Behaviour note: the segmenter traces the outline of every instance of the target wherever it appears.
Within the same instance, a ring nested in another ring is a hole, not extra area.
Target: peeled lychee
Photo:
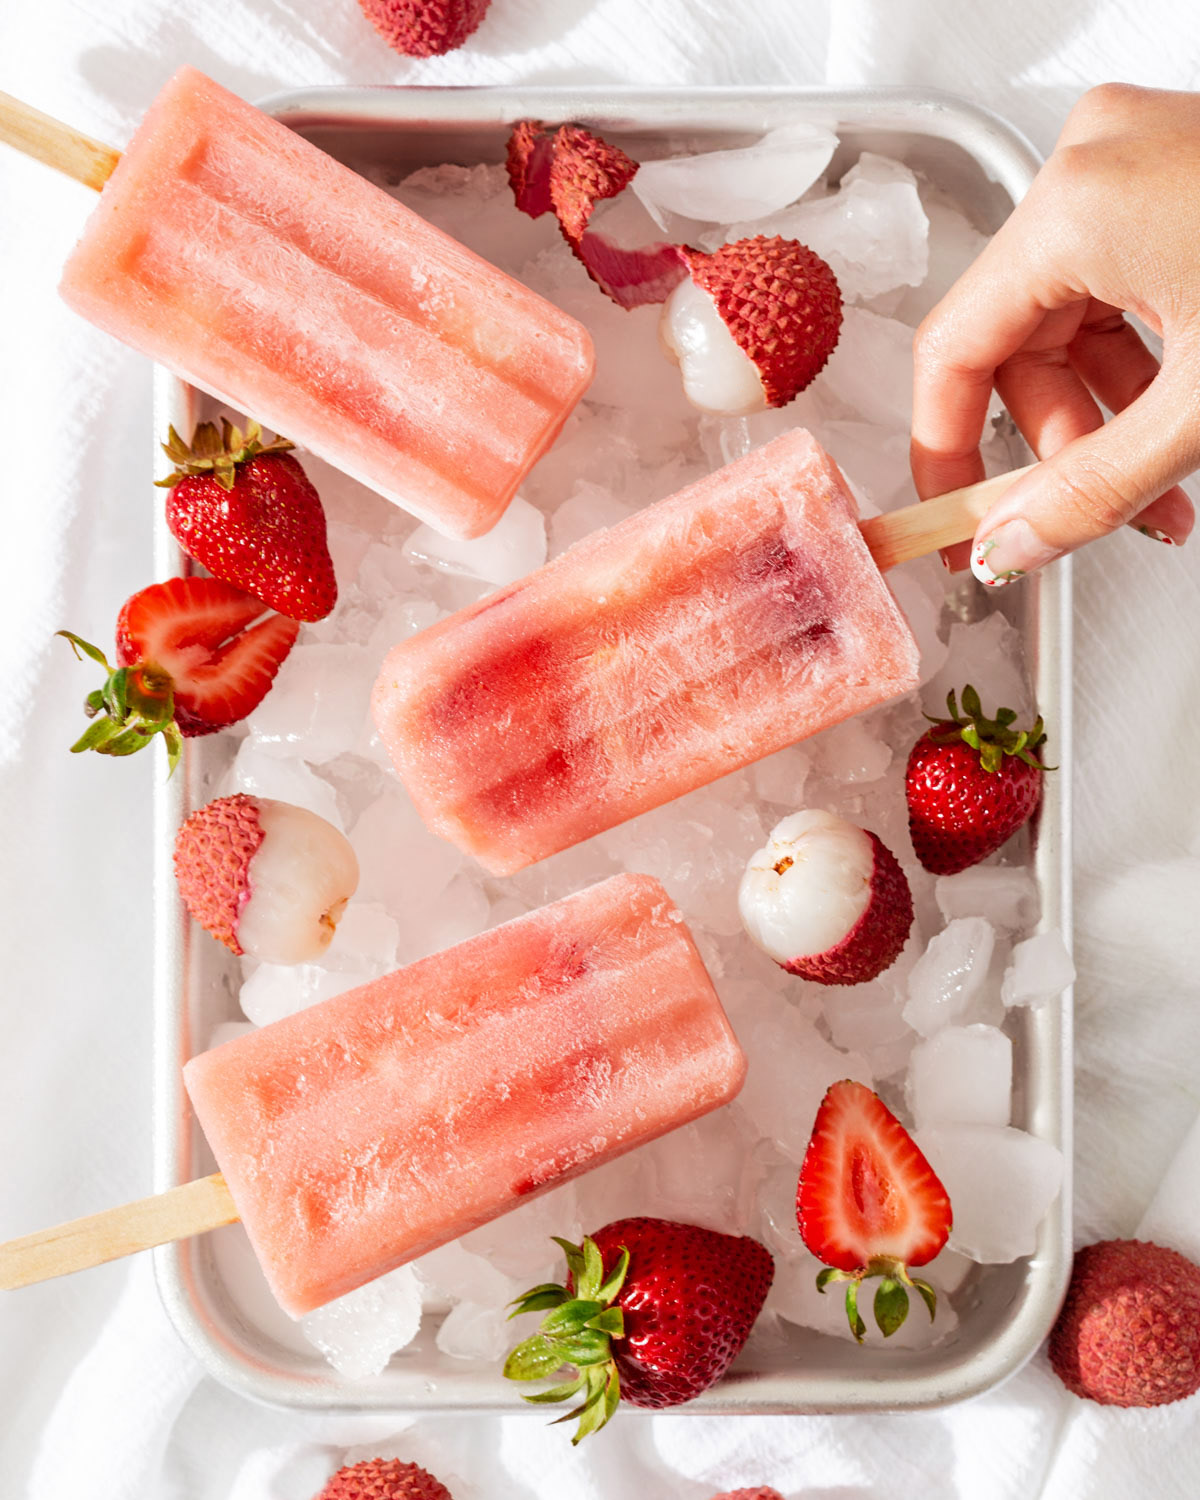
[[[825,261],[798,241],[758,236],[726,245],[711,254],[685,247],[681,251],[691,278],[678,286],[665,303],[660,331],[666,348],[679,361],[688,398],[705,409],[736,415],[787,404],[818,375],[838,342],[842,319],[842,298],[835,275]]]
[[[355,853],[345,836],[319,815],[285,802],[239,794],[213,801],[191,814],[177,834],[174,858],[175,873],[185,905],[198,923],[236,954],[247,954],[272,963],[288,964],[312,961],[324,951],[359,880]]]
[[[402,54],[421,58],[444,54],[461,46],[480,25],[489,7],[490,0],[359,0],[363,13],[390,46]]]
[[[1128,1407],[1147,1407],[1170,1403],[1194,1394],[1200,1387],[1200,1267],[1175,1250],[1136,1240],[1109,1240],[1085,1247],[1076,1254],[1065,1303],[1050,1334],[1049,1353],[1052,1366],[1069,1391],[1099,1403]]]
[[[738,902],[743,924],[752,940],[787,971],[806,979],[829,985],[857,984],[874,978],[897,959],[913,922],[913,903],[907,880],[895,857],[875,835],[823,810],[805,810],[786,817],[772,832],[767,846],[752,856],[739,888]]]

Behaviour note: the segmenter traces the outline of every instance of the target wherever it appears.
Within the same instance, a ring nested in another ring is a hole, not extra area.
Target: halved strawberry
[[[211,733],[245,718],[265,696],[299,632],[299,622],[266,610],[260,600],[216,578],[186,577],[152,585],[134,594],[119,611],[116,634],[117,669],[112,668],[100,650],[67,631],[59,631],[80,652],[101,664],[109,675],[105,685],[88,696],[85,709],[94,722],[71,750],[75,752],[91,749],[110,755],[130,755],[160,733],[164,734],[172,770],[181,752],[180,737]]]
[[[867,1277],[882,1277],[874,1302],[874,1316],[885,1338],[902,1325],[908,1312],[908,1288],[916,1288],[934,1318],[937,1297],[929,1283],[909,1277],[908,1267],[930,1262],[945,1245],[951,1226],[951,1204],[944,1187],[904,1127],[868,1087],[845,1079],[831,1086],[821,1103],[800,1173],[797,1198],[797,1220],[804,1245],[827,1266],[817,1277],[821,1291],[832,1281],[846,1281],[847,1317],[859,1343],[867,1330],[857,1308],[858,1285]]]

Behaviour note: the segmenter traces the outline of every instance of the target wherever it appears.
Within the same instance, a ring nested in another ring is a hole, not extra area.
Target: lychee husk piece
[[[925,717],[934,726],[929,732],[930,737],[939,741],[950,742],[960,739],[979,753],[982,767],[988,773],[998,773],[1007,754],[1038,770],[1052,770],[1032,753],[1046,741],[1044,721],[1039,715],[1029,730],[1017,730],[1012,727],[1018,717],[1016,711],[1006,707],[1000,708],[992,719],[984,715],[979,693],[968,683],[962,690],[962,710],[960,714],[955,690],[951,690],[947,698],[948,718]]]
[[[579,1246],[555,1236],[555,1242],[564,1250],[574,1289],[555,1283],[542,1283],[515,1300],[510,1318],[531,1311],[549,1309],[536,1334],[516,1346],[507,1357],[503,1372],[508,1379],[525,1381],[552,1377],[565,1366],[574,1367],[575,1377],[523,1398],[534,1404],[552,1404],[582,1395],[582,1402],[557,1420],[562,1423],[579,1418],[572,1445],[605,1425],[616,1411],[620,1397],[620,1381],[610,1342],[625,1335],[623,1309],[614,1305],[626,1278],[630,1257],[624,1247],[610,1275],[605,1279],[602,1253],[589,1236]]]
[[[170,489],[188,477],[212,476],[225,490],[233,490],[238,466],[260,456],[291,451],[295,445],[279,435],[269,442],[264,439],[260,425],[254,421],[249,422],[245,432],[223,417],[220,430],[211,422],[200,423],[195,430],[190,445],[183,440],[173,426],[169,427],[168,441],[159,446],[176,467],[169,475],[155,481],[156,486]]]
[[[55,632],[68,641],[79,660],[85,656],[103,666],[107,676],[102,687],[86,695],[85,712],[93,722],[70,748],[72,754],[92,750],[108,756],[127,756],[144,748],[160,733],[167,747],[169,775],[175,770],[182,753],[182,736],[174,716],[173,680],[167,671],[154,663],[144,662],[113,668],[100,649],[68,630]]]
[[[904,1263],[891,1257],[881,1257],[852,1272],[826,1266],[818,1274],[815,1285],[822,1294],[831,1283],[846,1282],[845,1302],[848,1324],[857,1343],[864,1343],[867,1327],[858,1308],[858,1291],[864,1281],[878,1276],[882,1279],[875,1291],[873,1314],[878,1327],[885,1338],[889,1337],[901,1327],[906,1320],[909,1308],[908,1288],[915,1290],[927,1306],[931,1321],[936,1317],[936,1291],[926,1280],[912,1277]]]

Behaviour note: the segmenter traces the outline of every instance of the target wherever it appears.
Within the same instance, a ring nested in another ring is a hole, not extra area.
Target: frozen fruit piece
[[[247,412],[448,534],[471,537],[489,529],[559,430],[592,376],[591,341],[581,325],[280,123],[185,66],[163,88],[117,166],[63,272],[62,295],[77,312],[236,409]]]
[[[76,651],[102,665],[108,675],[104,686],[88,695],[84,706],[93,723],[71,750],[122,756],[137,752],[161,732],[166,743],[172,771],[181,753],[181,736],[205,735],[246,718],[265,696],[299,632],[297,621],[267,611],[262,601],[216,578],[187,577],[149,586],[130,597],[119,612],[116,629],[117,668],[113,668],[100,650],[69,631],[60,631]]]
[[[843,305],[836,278],[822,259],[798,241],[759,236],[726,245],[711,254],[686,248],[682,251],[691,279],[674,290],[663,311],[662,333],[665,346],[681,364],[686,394],[697,406],[735,416],[787,404],[819,374],[839,340]]]
[[[338,1469],[315,1500],[453,1500],[451,1493],[442,1482],[417,1464],[394,1459],[375,1458]]]
[[[606,881],[192,1059],[183,1070],[188,1093],[272,1289],[285,1310],[298,1316],[496,1217],[526,1199],[714,1109],[741,1087],[746,1063],[681,916],[658,881],[626,874]]]
[[[569,1271],[565,1285],[541,1284],[515,1302],[516,1312],[549,1309],[537,1333],[511,1351],[503,1373],[521,1382],[553,1375],[564,1365],[577,1370],[575,1378],[526,1398],[537,1403],[581,1397],[581,1404],[567,1415],[580,1418],[573,1443],[606,1424],[622,1399],[639,1407],[659,1409],[689,1401],[719,1380],[744,1345],[769,1291],[775,1267],[770,1253],[756,1240],[655,1217],[632,1217],[610,1223],[577,1246],[560,1239]]]
[[[1049,1352],[1052,1368],[1073,1394],[1104,1404],[1126,1407],[1150,1407],[1181,1400],[1200,1390],[1200,1267],[1172,1249],[1136,1240],[1109,1240],[1086,1246],[1076,1253],[1065,1303],[1050,1335]]]
[[[461,47],[483,21],[491,0],[359,0],[363,13],[389,45],[404,55],[422,58],[444,54]]]
[[[808,433],[796,429],[684,490],[583,541],[530,576],[399,644],[384,660],[371,705],[389,755],[428,826],[498,873],[506,875],[914,686],[917,649],[855,525],[855,503],[836,467]]]
[[[946,1243],[951,1223],[951,1205],[946,1190],[913,1139],[877,1096],[859,1082],[844,1080],[831,1086],[822,1102],[800,1172],[797,1199],[797,1222],[806,1247],[826,1266],[817,1279],[821,1291],[832,1282],[846,1282],[846,1311],[855,1338],[861,1342],[867,1330],[857,1306],[858,1289],[865,1278],[882,1277],[874,1298],[874,1315],[885,1338],[904,1322],[908,1309],[908,1288],[916,1288],[934,1317],[937,1297],[930,1284],[910,1277],[908,1268],[932,1261]]]
[[[358,863],[347,838],[324,819],[306,809],[273,800],[238,794],[212,801],[191,814],[180,829],[175,842],[174,867],[182,898],[195,920],[234,953],[246,953],[272,965],[310,962],[326,950],[358,881]]]
[[[214,575],[255,596],[280,613],[297,620],[316,621],[328,615],[336,603],[337,587],[327,543],[325,514],[317,492],[290,451],[293,445],[282,438],[267,444],[257,423],[250,423],[244,433],[225,419],[220,430],[212,423],[200,423],[188,445],[172,427],[163,449],[177,467],[157,485],[168,488],[166,524],[182,549]]]
[[[1030,819],[1040,802],[1044,768],[1039,749],[1046,738],[1040,716],[1028,731],[1015,730],[1016,712],[1002,707],[992,719],[985,718],[978,693],[969,684],[963,689],[961,715],[953,691],[948,695],[948,718],[936,721],[914,745],[907,764],[905,786],[913,848],[923,867],[938,875],[951,875],[978,863],[997,850]]]
[[[752,940],[787,971],[823,984],[857,984],[872,979],[892,964],[903,948],[913,921],[912,895],[902,869],[878,837],[824,810],[807,810],[791,815],[776,826],[767,845],[752,856],[739,887],[738,901],[743,923]]]

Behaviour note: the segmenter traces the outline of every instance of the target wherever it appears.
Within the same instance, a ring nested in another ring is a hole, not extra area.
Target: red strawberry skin
[[[842,320],[842,297],[834,272],[819,256],[798,241],[758,236],[723,246],[712,254],[686,248],[682,251],[694,283],[710,294],[735,341],[757,366],[769,407],[785,406],[818,375],[838,342]]]
[[[116,653],[120,666],[150,661],[169,673],[174,687],[176,721],[183,736],[195,736],[217,731],[248,716],[268,692],[278,670],[298,636],[298,621],[265,611],[262,601],[216,578],[185,577],[149,586],[128,599],[117,616]]]
[[[927,871],[940,875],[954,874],[978,863],[997,850],[1029,820],[1040,803],[1043,785],[1043,769],[1006,754],[999,768],[991,773],[983,769],[978,752],[959,738],[944,738],[956,725],[946,719],[932,726],[913,746],[906,769],[906,794],[911,838],[916,856]]]
[[[454,1500],[448,1488],[427,1471],[414,1463],[406,1463],[396,1459],[377,1458],[341,1468],[329,1481],[315,1500]]]
[[[832,1085],[822,1101],[799,1175],[797,1217],[801,1236],[809,1251],[826,1265],[854,1274],[877,1260],[890,1259],[910,1267],[924,1265],[944,1247],[951,1225],[950,1201],[943,1186],[903,1126],[872,1091],[860,1083],[848,1079]]]
[[[174,867],[180,893],[192,917],[236,955],[244,952],[236,936],[239,914],[250,893],[249,868],[264,839],[257,800],[243,793],[211,801],[191,814],[178,831],[174,852]]]
[[[447,53],[463,45],[484,19],[491,0],[359,0],[363,13],[389,45],[404,55],[423,58]]]
[[[328,615],[336,603],[337,587],[326,537],[326,520],[319,496],[298,461],[288,453],[266,453],[238,464],[232,489],[224,488],[213,475],[202,474],[183,478],[168,491],[166,517],[169,528],[183,550],[219,578],[251,594],[279,612],[297,620],[316,621]]]
[[[780,1492],[770,1486],[760,1486],[752,1488],[745,1488],[715,1496],[712,1500],[785,1500]]]
[[[607,1275],[625,1246],[630,1252],[629,1271],[616,1303],[623,1310],[626,1336],[613,1342],[613,1355],[619,1372],[621,1399],[639,1407],[660,1408],[688,1401],[718,1381],[744,1345],[769,1291],[775,1268],[771,1255],[758,1241],[656,1218],[635,1217],[612,1222],[592,1236],[601,1252]]]
[[[858,922],[839,943],[821,954],[799,957],[781,965],[788,971],[804,979],[830,985],[853,985],[871,980],[891,965],[904,947],[914,918],[913,899],[907,878],[895,857],[875,834],[864,830],[871,841],[874,853],[870,899]]]

